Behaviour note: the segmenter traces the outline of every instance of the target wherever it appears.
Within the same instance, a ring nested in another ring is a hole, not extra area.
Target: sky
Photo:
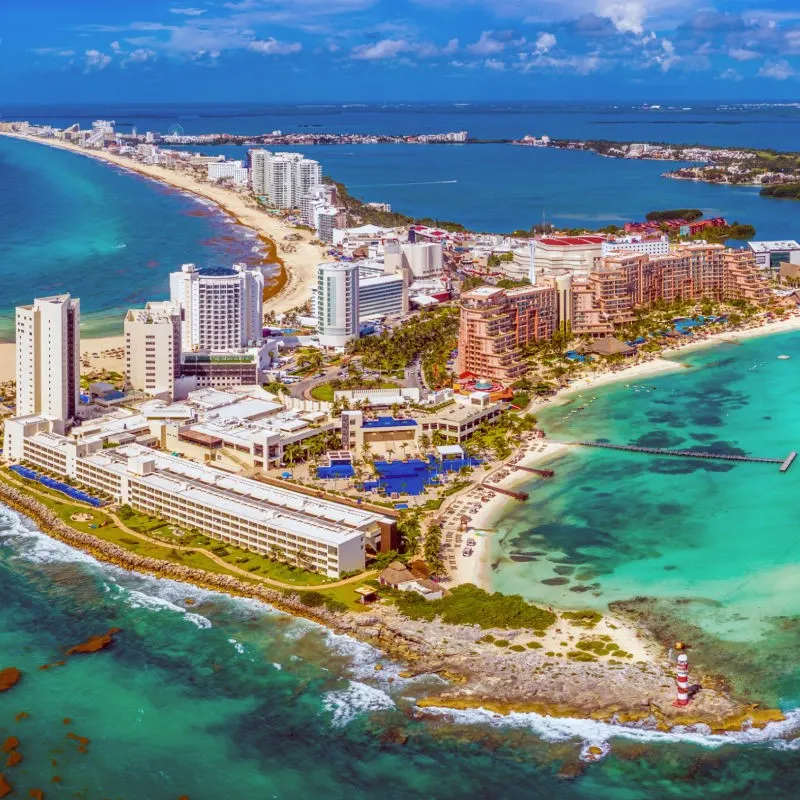
[[[502,100],[726,99],[795,100],[800,93],[800,4],[795,0],[720,0],[713,6],[699,0],[236,0],[136,0],[3,0],[0,15],[0,103],[129,102],[238,102]]]

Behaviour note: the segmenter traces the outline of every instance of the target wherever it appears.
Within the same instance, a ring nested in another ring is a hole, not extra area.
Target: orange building
[[[458,351],[456,366],[457,374],[469,373],[507,385],[515,381],[528,370],[521,355],[523,346],[530,341],[551,337],[557,327],[557,292],[551,285],[505,289],[489,286],[480,287],[462,295],[460,303],[461,312]]]
[[[570,307],[572,312],[571,326],[574,334],[605,335],[615,328],[631,322],[635,317],[636,308],[650,305],[660,300],[671,302],[680,299],[699,300],[705,298],[719,301],[741,299],[757,304],[764,304],[769,298],[769,290],[751,252],[744,250],[731,250],[719,244],[694,243],[675,247],[669,254],[652,256],[646,254],[618,253],[599,260],[585,281],[573,284]]]

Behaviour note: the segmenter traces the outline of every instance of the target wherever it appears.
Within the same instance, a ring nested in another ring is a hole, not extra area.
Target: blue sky
[[[708,6],[697,0],[230,0],[115,2],[111,0],[4,0],[0,31],[0,102],[187,101],[230,101],[566,99],[795,99],[800,88],[800,4],[795,0],[731,0]]]

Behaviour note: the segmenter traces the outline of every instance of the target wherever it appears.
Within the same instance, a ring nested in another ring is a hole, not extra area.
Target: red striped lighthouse
[[[689,703],[689,693],[688,672],[689,668],[687,655],[684,653],[680,653],[677,658],[676,682],[677,684],[677,698],[674,705],[680,707],[686,707]]]

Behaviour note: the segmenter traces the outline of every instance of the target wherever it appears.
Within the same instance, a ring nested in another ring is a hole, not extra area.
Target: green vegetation
[[[542,644],[538,642],[532,641],[531,641],[526,644],[526,648],[533,649],[540,649],[542,648]]]
[[[582,651],[570,651],[565,655],[568,659],[579,662],[593,662],[598,661],[596,657],[590,653]]]
[[[453,349],[457,346],[459,323],[459,312],[457,308],[445,307],[424,312],[391,332],[384,330],[380,336],[367,336],[353,342],[348,346],[351,353],[362,356],[362,362],[365,368],[388,372],[404,368],[420,357],[426,381],[431,388],[452,385],[452,377],[447,368],[447,362]]]
[[[599,612],[592,610],[583,610],[579,611],[569,611],[561,613],[562,618],[569,620],[574,626],[590,629],[595,627],[602,620],[602,616]]]
[[[509,289],[520,288],[531,285],[530,280],[526,279],[515,280],[508,278],[503,278],[495,282],[495,285],[499,288]]]
[[[730,225],[705,228],[692,236],[691,240],[704,240],[710,243],[724,243],[727,239],[744,240],[748,240],[753,239],[756,235],[756,229],[751,224],[743,224],[735,221]]]
[[[494,645],[501,648],[505,648],[509,646],[509,641],[504,639],[495,639],[494,641]]]
[[[788,183],[765,186],[760,191],[760,196],[779,198],[800,199],[800,183]]]
[[[279,381],[272,381],[263,385],[263,388],[268,392],[275,395],[285,394],[289,394],[289,390],[288,386],[284,384]]]
[[[461,282],[460,291],[462,294],[484,285],[486,285],[486,281],[482,277],[476,276],[469,276]]]
[[[518,645],[510,645],[509,649],[516,652],[523,652],[525,651],[525,647],[517,644]]]
[[[314,399],[329,402],[334,402],[334,392],[343,390],[356,389],[382,389],[395,388],[399,385],[393,381],[389,381],[378,379],[363,379],[359,371],[348,378],[344,379],[335,378],[330,381],[315,387],[311,390],[311,394]]]
[[[508,457],[512,451],[512,443],[519,441],[520,434],[534,430],[536,426],[537,421],[535,416],[528,414],[523,415],[507,411],[499,417],[492,421],[481,425],[464,445],[465,452],[470,455],[484,454],[491,454],[499,460]]]
[[[425,537],[423,551],[424,559],[433,574],[441,574],[446,570],[440,554],[442,543],[442,526],[436,522],[431,522],[428,527]]]
[[[322,182],[336,187],[339,204],[345,208],[347,212],[360,218],[364,224],[370,224],[382,227],[392,227],[416,224],[439,228],[452,232],[462,232],[467,229],[459,223],[446,221],[435,220],[431,218],[414,218],[398,212],[392,211],[388,212],[368,206],[364,201],[351,195],[344,184],[333,180],[325,175]]]
[[[654,221],[661,222],[671,220],[682,219],[690,222],[699,219],[703,216],[703,212],[698,209],[683,208],[658,211],[651,211],[644,216],[647,221]]]
[[[531,628],[540,629],[548,627],[555,622],[556,616],[551,612],[530,604],[519,595],[504,595],[498,592],[489,593],[471,584],[465,584],[454,588],[449,595],[439,600],[427,601],[415,593],[399,593],[396,603],[400,612],[412,619],[432,620],[439,616],[444,623],[459,624],[476,624],[485,629],[490,628],[513,629]]]
[[[505,253],[495,254],[490,255],[487,262],[489,267],[496,267],[503,263],[512,262],[514,257],[512,252]]]

